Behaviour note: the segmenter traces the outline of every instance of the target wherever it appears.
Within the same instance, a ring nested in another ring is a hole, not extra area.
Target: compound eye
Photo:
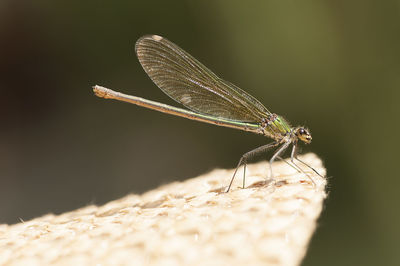
[[[301,135],[305,134],[305,131],[302,127],[299,131],[299,132]]]

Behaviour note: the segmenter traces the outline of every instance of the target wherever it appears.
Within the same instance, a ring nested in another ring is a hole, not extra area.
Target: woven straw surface
[[[314,174],[310,170],[303,167],[312,177],[316,184],[314,188],[308,178],[283,162],[274,163],[274,172],[277,182],[264,182],[269,170],[265,161],[247,166],[246,189],[241,189],[242,179],[242,170],[239,173],[230,193],[222,193],[234,171],[218,169],[198,177],[165,185],[141,195],[130,195],[101,206],[89,206],[70,212],[59,215],[50,214],[14,225],[0,225],[0,265],[111,265],[282,265],[299,265],[306,252],[309,241],[316,227],[316,222],[322,210],[326,184],[326,180]],[[308,154],[300,157],[324,175],[325,171],[319,158],[313,154]]]

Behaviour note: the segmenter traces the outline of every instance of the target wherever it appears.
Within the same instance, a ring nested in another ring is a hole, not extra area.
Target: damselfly
[[[270,176],[273,180],[272,162],[276,159],[282,159],[281,155],[292,143],[291,158],[291,166],[307,175],[315,186],[314,180],[296,164],[295,160],[303,164],[321,176],[316,170],[297,157],[296,149],[299,141],[309,144],[312,139],[309,130],[303,127],[292,127],[283,117],[271,112],[255,98],[233,84],[218,77],[210,70],[189,54],[175,44],[160,36],[154,35],[142,36],[137,42],[135,48],[138,59],[145,71],[152,80],[160,89],[174,100],[188,108],[184,109],[114,91],[97,85],[93,87],[95,94],[100,97],[127,102],[162,112],[198,121],[252,132],[266,136],[274,140],[273,142],[245,153],[240,159],[226,192],[230,190],[233,181],[240,166],[244,165],[243,187],[245,187],[245,176],[247,160],[255,154],[264,152],[273,147],[279,147],[269,161],[270,167]]]

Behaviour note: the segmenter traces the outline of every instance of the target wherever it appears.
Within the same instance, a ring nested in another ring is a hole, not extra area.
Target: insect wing
[[[156,35],[148,35],[139,39],[136,44],[136,52],[141,65],[152,80],[160,89],[173,99],[193,111],[203,114],[210,115],[226,119],[250,122],[259,122],[264,117],[271,113],[259,101],[247,93],[231,83],[220,78],[189,54],[175,44],[164,38]]]

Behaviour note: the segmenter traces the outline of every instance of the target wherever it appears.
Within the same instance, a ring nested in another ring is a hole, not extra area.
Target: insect
[[[287,163],[299,171],[307,175],[315,186],[313,179],[298,166],[295,161],[299,162],[311,169],[320,176],[316,170],[297,157],[296,149],[299,141],[309,144],[312,139],[309,130],[303,127],[292,127],[283,117],[271,112],[255,98],[233,84],[220,78],[200,62],[175,44],[165,38],[155,35],[147,35],[140,38],[136,43],[135,50],[140,63],[147,74],[158,87],[171,98],[189,109],[183,109],[138,97],[117,92],[98,85],[93,87],[95,94],[99,97],[127,102],[158,111],[220,126],[228,127],[261,134],[274,140],[273,142],[259,147],[244,154],[240,159],[226,192],[230,190],[233,181],[240,166],[244,165],[243,188],[245,187],[245,177],[247,160],[256,154],[278,147],[269,161],[270,169],[270,176],[273,180],[272,162],[277,159],[284,160],[279,156],[292,144],[291,157],[291,164]]]

